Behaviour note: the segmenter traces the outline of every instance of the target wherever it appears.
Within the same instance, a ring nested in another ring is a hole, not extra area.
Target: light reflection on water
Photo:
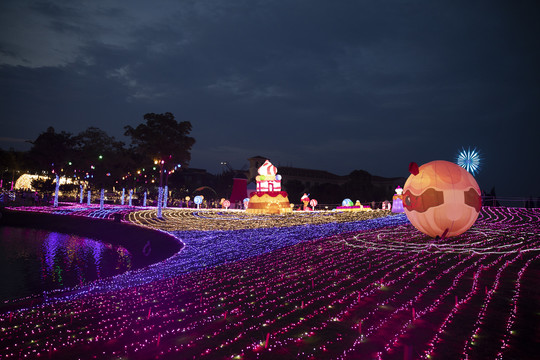
[[[0,227],[0,301],[24,297],[50,290],[85,284],[94,280],[119,274],[131,269],[132,265],[132,256],[125,248],[78,236],[33,229],[9,227]]]

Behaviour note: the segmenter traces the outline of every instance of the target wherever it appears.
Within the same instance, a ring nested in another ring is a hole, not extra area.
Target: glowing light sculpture
[[[28,190],[32,191],[36,190],[31,186],[31,184],[34,179],[39,179],[43,177],[37,176],[38,175],[23,174],[15,181],[14,189],[19,190]]]
[[[448,237],[460,235],[469,229],[475,222],[481,209],[481,194],[480,189],[473,176],[463,168],[451,162],[438,160],[430,162],[419,167],[415,163],[411,163],[410,168],[411,174],[404,185],[403,194],[403,202],[406,214],[411,223],[420,231],[431,237]]]
[[[308,210],[308,205],[310,201],[309,195],[305,193],[304,193],[300,200],[304,205],[303,210]]]
[[[202,195],[198,195],[194,197],[194,202],[197,206],[197,209],[201,208],[200,207],[200,203],[201,205],[203,201],[203,197]]]
[[[102,188],[100,192],[100,210],[103,210],[104,208],[104,189]]]
[[[56,174],[55,194],[54,197],[54,207],[58,207],[58,197],[59,191],[60,179],[58,174]]]
[[[347,198],[342,201],[342,206],[346,207],[350,207],[355,205],[354,204],[352,200],[348,198]]]
[[[246,212],[249,213],[272,214],[282,214],[292,212],[288,198],[288,194],[281,190],[281,176],[277,174],[277,168],[270,163],[267,159],[264,164],[258,169],[258,176],[256,177],[257,187],[257,191],[251,193]]]
[[[399,185],[395,190],[396,194],[393,195],[392,210],[393,213],[400,213],[404,212],[402,197],[403,190]]]
[[[479,171],[480,167],[481,159],[479,151],[475,148],[471,150],[470,146],[467,150],[463,149],[458,153],[456,161],[457,164],[465,169],[473,175]]]
[[[163,188],[159,186],[158,191],[157,210],[157,217],[160,219],[162,219],[162,210],[163,192]]]
[[[342,205],[336,207],[336,210],[343,211],[369,211],[372,209],[368,206],[363,206],[358,199],[355,204],[351,199],[347,198],[342,201]]]
[[[122,189],[121,201],[121,205],[124,205],[125,201],[124,199],[125,197],[125,188]]]
[[[168,185],[166,185],[164,189],[163,200],[163,208],[167,208],[168,189]]]

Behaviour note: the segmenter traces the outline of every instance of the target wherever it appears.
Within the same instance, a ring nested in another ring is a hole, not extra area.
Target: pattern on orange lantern
[[[409,166],[411,173],[405,184],[403,194],[403,201],[406,215],[412,224],[420,231],[432,237],[448,237],[460,235],[469,229],[477,219],[481,206],[481,194],[480,189],[473,176],[460,166],[447,161],[438,160],[430,162],[419,167],[413,163]]]

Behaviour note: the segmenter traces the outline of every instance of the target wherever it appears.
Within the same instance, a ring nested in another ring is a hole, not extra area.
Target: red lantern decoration
[[[403,200],[406,215],[412,224],[420,231],[432,237],[448,237],[460,235],[469,229],[475,223],[481,208],[481,194],[479,186],[472,175],[459,165],[446,161],[439,160],[430,162],[419,167],[409,166],[409,169],[414,169],[404,185]]]

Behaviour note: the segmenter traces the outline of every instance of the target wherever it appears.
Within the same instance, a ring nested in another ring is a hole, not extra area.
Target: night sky
[[[412,160],[420,164],[433,160],[454,160],[460,148],[476,147],[483,156],[482,168],[476,178],[481,188],[489,192],[494,186],[498,196],[540,196],[539,149],[540,91],[540,7],[537,1],[448,1],[209,0],[131,1],[101,0],[79,1],[0,1],[0,148],[30,149],[25,140],[33,140],[49,126],[76,134],[92,125],[125,142],[124,126],[142,124],[144,113],[172,112],[178,121],[191,121],[195,140],[190,166],[217,173],[223,170],[223,160],[238,169],[247,164],[247,158],[257,155],[268,156],[275,165],[327,170],[342,176],[357,168],[386,177],[408,176],[408,165]]]

